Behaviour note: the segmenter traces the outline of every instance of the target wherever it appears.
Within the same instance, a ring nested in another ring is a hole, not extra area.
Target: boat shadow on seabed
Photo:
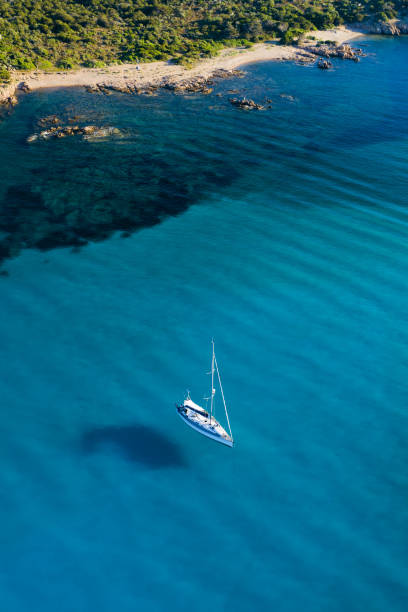
[[[170,467],[186,467],[187,461],[177,445],[159,431],[145,425],[129,425],[127,426],[108,426],[92,428],[84,432],[81,438],[81,447],[85,455],[97,452],[102,452],[107,449],[116,451],[129,461],[143,464],[148,467],[156,469]]]

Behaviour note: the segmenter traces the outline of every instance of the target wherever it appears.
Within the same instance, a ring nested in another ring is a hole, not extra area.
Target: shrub
[[[99,60],[87,59],[88,60],[84,60],[81,65],[84,67],[89,68],[101,68],[105,66],[105,64],[104,62]]]
[[[0,67],[0,82],[5,83],[6,83],[10,82],[11,76],[10,72],[9,71],[6,67]]]
[[[46,59],[42,59],[38,61],[37,66],[40,70],[44,70],[44,71],[48,70],[52,70],[54,66],[53,66],[52,62]]]
[[[65,70],[74,68],[76,64],[75,63],[73,59],[69,58],[66,58],[58,60],[57,65],[56,63],[57,68],[63,69]]]
[[[33,62],[30,58],[24,57],[17,57],[13,64],[17,69],[22,70],[34,70],[35,66]]]
[[[99,15],[97,18],[97,25],[104,28],[108,28],[110,24],[109,19],[106,15]]]
[[[296,40],[297,40],[301,37],[304,32],[302,29],[298,28],[290,28],[285,32],[284,32],[281,38],[282,43],[285,44],[291,44]]]

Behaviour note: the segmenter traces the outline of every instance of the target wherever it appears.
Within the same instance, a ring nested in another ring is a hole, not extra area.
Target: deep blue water
[[[211,96],[95,97],[80,91],[42,91],[26,97],[0,128],[0,199],[23,197],[23,201],[81,210],[91,227],[101,206],[125,207],[132,197],[138,207],[160,205],[146,226],[124,240],[119,233],[72,253],[70,247],[42,252],[26,248],[19,237],[20,254],[2,264],[10,276],[0,278],[1,445],[0,498],[0,609],[10,612],[213,610],[345,611],[406,611],[408,599],[407,477],[408,319],[408,199],[408,42],[407,38],[365,40],[368,56],[359,64],[340,61],[330,73],[290,64],[263,63],[248,67],[246,79],[220,84]],[[188,386],[196,402],[208,391],[210,339],[214,335],[236,446],[232,451],[185,428],[173,406]],[[125,137],[95,143],[71,140],[26,145],[25,139],[41,115],[70,113],[69,106],[91,123],[98,119],[127,131]],[[245,115],[229,106],[226,91],[236,87],[255,98],[272,97],[273,110]],[[22,218],[13,232],[23,236],[29,222]],[[293,103],[279,96],[280,92],[296,97]],[[37,231],[37,217],[28,232]]]

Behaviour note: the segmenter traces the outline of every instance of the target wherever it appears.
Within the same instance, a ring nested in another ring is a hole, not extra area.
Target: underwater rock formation
[[[235,180],[241,170],[234,161],[221,156],[214,158],[212,141],[203,140],[203,146],[190,159],[186,159],[184,135],[176,131],[162,135],[158,132],[149,146],[138,147],[132,140],[134,133],[131,128],[121,127],[121,134],[130,135],[123,141],[123,146],[114,146],[112,137],[108,135],[103,146],[82,146],[81,139],[103,137],[109,129],[90,122],[92,133],[75,135],[53,155],[54,144],[60,143],[59,139],[41,140],[25,147],[29,170],[22,182],[16,178],[4,182],[4,189],[0,194],[0,262],[17,255],[24,249],[38,249],[44,251],[60,247],[82,247],[88,243],[109,239],[116,231],[127,237],[140,229],[158,224],[168,217],[180,214],[199,201],[212,185],[225,186]],[[38,132],[56,128],[52,114],[44,127],[38,126],[40,119],[33,120]],[[63,127],[70,127],[67,112],[62,110],[56,116],[64,119]],[[28,150],[35,146],[35,156]]]
[[[295,102],[296,100],[294,96],[289,94],[283,93],[281,93],[280,96],[283,99],[285,99],[289,101],[290,102]]]

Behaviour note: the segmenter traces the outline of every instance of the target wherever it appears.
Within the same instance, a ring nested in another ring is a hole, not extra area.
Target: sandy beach
[[[11,83],[0,89],[0,100],[4,100],[13,95],[19,84],[23,82],[31,89],[79,86],[92,86],[103,83],[110,85],[125,85],[131,83],[139,88],[149,84],[157,84],[166,78],[174,82],[196,77],[208,77],[216,70],[220,68],[230,70],[245,64],[261,61],[303,61],[314,57],[308,50],[308,46],[315,44],[317,40],[330,41],[340,44],[347,42],[364,34],[343,26],[335,29],[322,31],[314,31],[309,34],[315,39],[307,41],[300,46],[286,46],[273,43],[259,43],[248,49],[240,48],[226,48],[216,57],[199,61],[194,67],[188,68],[166,61],[143,63],[138,66],[134,64],[126,64],[114,65],[98,69],[83,69],[66,71],[50,72],[35,71],[14,73]]]

